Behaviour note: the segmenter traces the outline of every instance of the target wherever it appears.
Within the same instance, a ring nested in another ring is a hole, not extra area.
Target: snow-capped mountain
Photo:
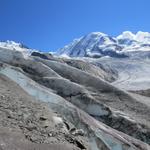
[[[5,47],[9,48],[7,47],[11,48],[15,48],[13,49],[18,48],[16,49],[20,48],[20,50],[25,49],[29,49],[27,46],[21,43],[15,43],[17,42],[6,40],[8,41],[0,41],[0,47]]]
[[[116,37],[112,37],[106,34],[99,32],[93,32],[89,34],[78,39],[76,39],[71,43],[63,48],[59,49],[56,53],[57,55],[73,57],[100,57],[107,56],[121,58],[128,57],[130,53],[142,51],[146,52],[150,52],[150,33],[146,32],[142,32],[140,31],[135,34],[129,31],[125,31],[120,35]]]
[[[0,50],[1,50],[0,52],[1,56],[5,57],[3,56],[5,53],[7,58],[8,57],[11,57],[14,52],[17,54],[15,55],[23,55],[21,56],[26,57],[30,55],[33,50],[30,49],[25,45],[21,43],[15,43],[17,42],[6,40],[8,41],[0,41]],[[8,50],[7,53],[8,51],[7,55],[6,52],[6,50]],[[19,52],[21,53],[18,53]]]

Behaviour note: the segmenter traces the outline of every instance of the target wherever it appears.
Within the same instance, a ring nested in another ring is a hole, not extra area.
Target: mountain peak
[[[100,36],[109,36],[107,34],[100,32],[92,32],[87,35],[94,35],[97,36],[95,35]]]

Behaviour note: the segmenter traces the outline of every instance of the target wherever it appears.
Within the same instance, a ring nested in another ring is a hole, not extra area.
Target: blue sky
[[[120,34],[123,31],[129,30],[135,32],[140,31],[146,31],[150,32],[150,0],[0,0],[0,40],[12,40],[23,43],[32,48],[43,50],[55,50],[62,47],[70,42],[75,38],[79,37],[93,31],[98,31],[106,33],[113,36]]]

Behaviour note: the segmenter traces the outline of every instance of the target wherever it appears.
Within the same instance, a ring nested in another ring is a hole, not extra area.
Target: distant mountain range
[[[97,58],[107,56],[111,57],[124,58],[130,56],[130,54],[136,53],[141,51],[146,52],[146,56],[150,51],[150,33],[146,32],[142,32],[140,31],[135,34],[129,31],[125,31],[120,35],[116,37],[112,37],[106,34],[99,32],[93,32],[80,38],[74,40],[69,44],[65,46],[65,47],[58,50],[57,50],[56,54],[60,56],[68,57],[88,57]]]

